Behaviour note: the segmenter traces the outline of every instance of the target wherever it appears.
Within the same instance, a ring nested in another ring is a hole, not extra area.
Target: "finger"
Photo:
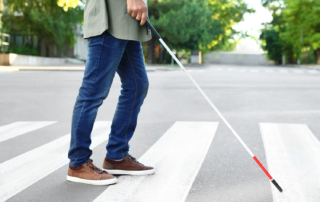
[[[137,14],[137,12],[132,12],[131,15],[133,18],[136,18]]]
[[[131,1],[127,0],[127,12],[130,16],[131,15],[132,11]]]
[[[143,13],[139,12],[136,17],[137,18],[135,19],[140,21],[142,16],[142,14]]]
[[[148,13],[144,12],[142,14],[141,22],[140,20],[140,24],[142,27],[145,23],[147,19],[147,14]]]

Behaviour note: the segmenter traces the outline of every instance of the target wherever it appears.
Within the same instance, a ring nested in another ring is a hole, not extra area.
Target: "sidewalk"
[[[85,69],[85,65],[64,65],[62,66],[0,66],[0,72],[23,71],[84,71]],[[172,67],[169,65],[146,65],[146,69],[148,72],[159,71],[167,71],[178,70],[179,68],[175,66],[173,67]]]

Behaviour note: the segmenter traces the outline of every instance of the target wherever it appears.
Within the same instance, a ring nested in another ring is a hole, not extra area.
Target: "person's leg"
[[[135,130],[137,123],[137,118],[142,104],[147,94],[149,84],[147,74],[144,63],[142,47],[141,42],[133,41],[129,41],[127,45],[118,68],[117,73],[119,74],[122,84],[121,93],[112,123],[111,130],[108,143],[106,147],[107,151],[106,157],[112,160],[119,160],[129,155],[128,153],[129,149],[129,142]]]
[[[107,96],[116,71],[120,62],[128,41],[117,39],[111,35],[106,30],[102,35],[89,38],[88,41],[88,52],[86,66],[82,83],[74,106],[72,120],[71,137],[70,148],[68,154],[70,161],[69,165],[72,167],[79,167],[90,159],[92,152],[89,147],[91,143],[91,134],[98,110],[103,101]]]

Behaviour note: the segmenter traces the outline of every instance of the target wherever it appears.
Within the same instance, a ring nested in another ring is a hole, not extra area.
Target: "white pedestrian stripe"
[[[56,170],[67,164],[69,161],[67,154],[70,144],[70,133],[53,141],[32,150],[0,164],[0,201],[4,201],[8,199]],[[92,149],[104,141],[108,139],[108,134],[110,130],[111,122],[101,121],[96,121],[93,128],[92,137],[92,142],[90,148]]]
[[[219,123],[211,122],[176,122],[143,156],[138,160],[149,165],[155,166],[156,174],[149,176],[122,176],[118,178],[118,184],[109,187],[99,196],[93,202],[104,201],[113,201],[158,202],[168,201],[181,202],[185,200],[196,176],[200,168],[212,141]]]
[[[266,73],[274,73],[274,70],[265,70]]]
[[[283,124],[261,123],[260,126],[266,153],[268,167],[273,176],[282,187],[284,191],[282,194],[271,185],[274,199],[275,202],[303,202],[320,201],[320,143],[307,126],[303,124]]]
[[[261,72],[268,73],[276,73],[274,72],[281,73],[291,73],[302,74],[306,73],[315,74],[319,74],[320,72],[320,71],[314,70],[309,70],[291,69],[274,69],[256,68],[242,68],[238,67],[240,68],[218,68],[210,70],[215,72],[218,71],[239,72],[244,73],[244,72],[253,73],[263,73]],[[189,72],[203,72],[200,70],[186,70]]]
[[[56,123],[56,121],[38,121],[40,122],[34,121],[30,121],[32,122],[17,122],[6,125],[0,127],[0,142],[19,136],[32,131],[35,130],[45,127],[52,124]]]
[[[305,72],[302,70],[293,70],[294,73],[300,73],[300,74]]]
[[[312,74],[316,74],[320,73],[320,71],[314,70],[308,70],[307,72]]]
[[[288,73],[288,70],[279,70],[280,73]]]
[[[187,70],[187,72],[196,72],[201,73],[206,71],[204,70]]]
[[[260,71],[258,70],[250,70],[251,73],[258,73]]]

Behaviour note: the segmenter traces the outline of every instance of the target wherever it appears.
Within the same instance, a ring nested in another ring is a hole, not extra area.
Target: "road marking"
[[[185,200],[209,148],[219,123],[211,122],[176,122],[143,156],[138,160],[149,165],[155,166],[156,174],[149,176],[122,176],[118,178],[118,183],[109,187],[99,196],[93,202],[106,201],[121,201],[158,202],[168,201],[181,202]]]
[[[0,201],[4,201],[8,199],[46,176],[70,162],[69,161],[67,154],[70,144],[70,134],[68,134],[48,143],[0,164]],[[90,147],[92,149],[104,141],[108,139],[108,132],[107,128],[111,129],[110,128],[111,122],[101,121],[96,121],[93,128],[92,137],[92,143]]]
[[[320,71],[314,70],[308,70],[307,72],[312,74],[316,74],[320,73]]]
[[[233,68],[228,68],[227,71],[232,72],[237,70]]]
[[[294,73],[300,73],[300,74],[305,72],[302,70],[293,70]]]
[[[258,70],[250,70],[251,73],[258,73],[260,71]]]
[[[19,136],[24,134],[41,128],[56,123],[56,121],[35,121],[31,122],[17,122],[6,125],[0,127],[0,142]]]
[[[288,73],[288,70],[279,70],[279,73]]]
[[[274,73],[274,70],[265,70],[266,73]]]
[[[205,72],[205,70],[187,70],[187,72]]]
[[[269,171],[273,174],[275,178],[284,191],[283,193],[278,192],[271,184],[273,196],[275,202],[299,202],[320,201],[320,143],[310,130],[305,124],[283,124],[261,123],[260,126],[261,131],[266,154]]]

